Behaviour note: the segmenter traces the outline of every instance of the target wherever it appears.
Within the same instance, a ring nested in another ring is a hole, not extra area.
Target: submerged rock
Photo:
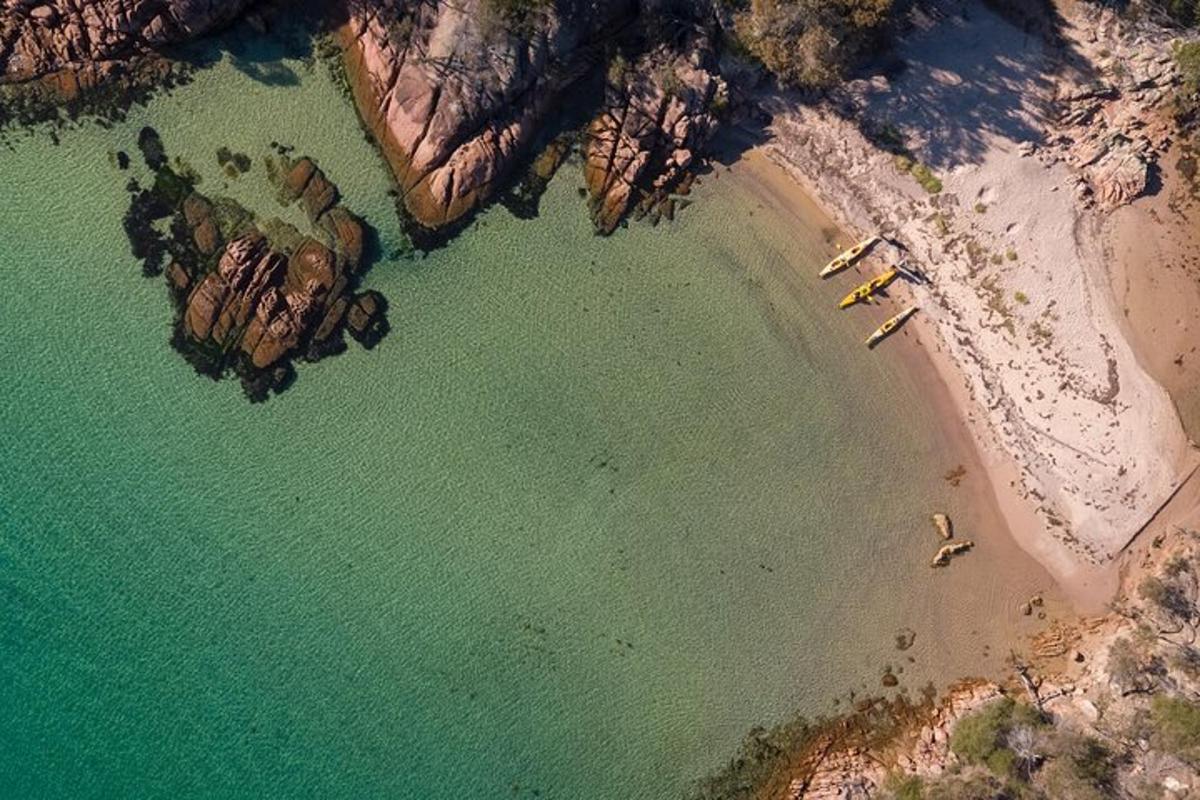
[[[386,301],[381,294],[372,290],[356,296],[346,312],[346,324],[349,334],[370,350],[388,331],[388,323],[385,315],[386,309]]]

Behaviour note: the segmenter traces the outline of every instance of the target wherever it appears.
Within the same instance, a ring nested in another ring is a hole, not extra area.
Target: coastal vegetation
[[[1174,43],[1173,56],[1180,75],[1180,84],[1173,97],[1174,109],[1176,120],[1183,125],[1187,125],[1195,121],[1200,105],[1200,42],[1179,42]]]
[[[488,28],[498,27],[519,33],[526,34],[532,32],[536,22],[536,14],[552,6],[554,0],[485,0],[483,22]]]
[[[806,89],[828,88],[841,80],[872,43],[877,41],[891,17],[893,0],[731,0],[725,0],[735,6],[735,36],[739,46],[758,60],[785,85]]]
[[[1179,25],[1186,26],[1191,26],[1200,22],[1200,3],[1195,0],[1149,0],[1148,5],[1166,14]]]

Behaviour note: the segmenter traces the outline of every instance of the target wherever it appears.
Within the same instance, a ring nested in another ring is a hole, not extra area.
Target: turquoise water
[[[0,780],[2,797],[676,798],[725,761],[750,725],[830,709],[833,696],[876,686],[884,663],[903,665],[905,686],[979,667],[985,644],[1001,651],[1014,599],[1046,584],[1005,542],[980,539],[979,557],[931,578],[929,510],[946,507],[969,527],[981,512],[938,477],[963,457],[934,420],[919,380],[859,346],[864,322],[828,310],[837,290],[810,277],[828,250],[819,225],[773,213],[732,174],[708,182],[674,224],[593,237],[570,165],[555,180],[533,222],[494,208],[450,246],[422,259],[385,258],[365,282],[390,298],[392,333],[379,347],[300,367],[295,387],[264,405],[249,406],[236,383],[200,379],[167,345],[171,316],[163,283],[141,277],[119,226],[127,195],[107,152],[134,148],[139,126],[154,123],[168,147],[204,174],[203,190],[267,208],[261,159],[276,138],[317,159],[354,209],[378,227],[386,254],[403,248],[381,164],[325,73],[299,62],[271,64],[297,80],[260,82],[227,59],[111,131],[88,126],[64,134],[60,147],[39,135],[0,151],[6,198],[0,228]],[[250,175],[222,179],[214,155],[222,144],[256,159]],[[896,654],[893,634],[906,625],[918,631],[914,649]]]

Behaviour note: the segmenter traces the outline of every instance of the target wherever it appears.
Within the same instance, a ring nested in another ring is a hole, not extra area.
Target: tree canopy
[[[749,0],[736,15],[736,30],[739,43],[785,84],[805,88],[821,88],[831,85],[840,79],[890,18],[894,0]]]

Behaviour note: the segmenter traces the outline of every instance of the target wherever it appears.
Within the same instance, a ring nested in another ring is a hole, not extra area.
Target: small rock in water
[[[952,557],[960,554],[970,549],[975,545],[971,540],[961,540],[945,545],[940,548],[932,562],[931,566],[936,567],[942,567],[948,565]]]

